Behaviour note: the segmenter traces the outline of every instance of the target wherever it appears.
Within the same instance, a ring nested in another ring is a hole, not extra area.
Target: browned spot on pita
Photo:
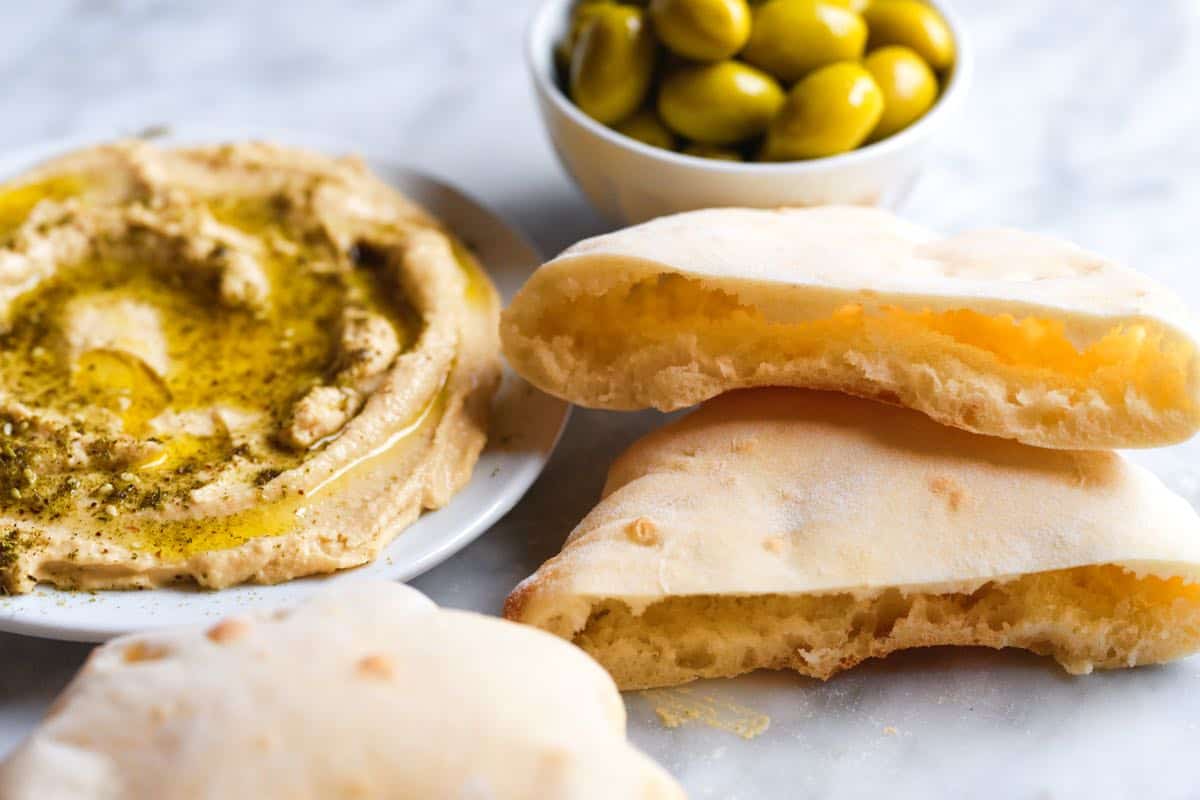
[[[625,533],[632,542],[644,546],[653,546],[658,544],[661,540],[658,529],[650,519],[644,517],[640,517],[626,526]]]
[[[782,554],[786,549],[787,545],[786,541],[781,537],[773,536],[765,539],[762,544],[765,550],[773,554],[778,555]]]
[[[252,742],[253,746],[258,750],[263,752],[267,752],[275,749],[276,743],[274,739],[269,735],[264,733],[255,736]]]
[[[558,785],[562,783],[565,774],[571,763],[571,752],[560,746],[549,746],[540,755],[541,776],[543,784],[552,785]]]
[[[369,784],[362,780],[356,779],[349,779],[343,786],[338,796],[347,798],[351,800],[355,798],[367,798],[375,796]]]
[[[929,480],[929,488],[933,493],[944,497],[950,510],[955,512],[960,508],[966,497],[964,490],[953,478],[942,476],[935,476]]]
[[[141,641],[132,643],[122,652],[126,663],[138,663],[158,660],[164,658],[168,653],[167,649],[162,645]]]
[[[373,654],[364,657],[358,662],[357,669],[360,675],[364,677],[379,680],[389,680],[394,677],[395,673],[394,663],[384,654]]]
[[[248,621],[237,619],[227,619],[218,623],[207,631],[207,637],[214,642],[221,644],[231,642],[241,638],[250,631],[251,625]]]

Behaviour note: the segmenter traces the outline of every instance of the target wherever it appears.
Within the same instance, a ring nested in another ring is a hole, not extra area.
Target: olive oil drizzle
[[[138,551],[151,552],[162,559],[180,559],[201,552],[234,548],[256,538],[274,537],[293,532],[314,511],[373,473],[384,474],[395,470],[391,467],[412,456],[415,449],[428,437],[441,418],[447,393],[442,389],[413,418],[393,431],[367,453],[342,467],[307,491],[290,490],[283,497],[224,516],[190,517],[167,519],[146,515],[136,515],[121,519],[112,533],[112,539]]]
[[[53,177],[34,182],[0,187],[0,245],[12,235],[22,224],[37,205],[44,200],[65,200],[82,194],[84,190],[84,181],[79,177],[67,175]]]
[[[89,430],[96,407],[107,409],[119,422],[121,434],[154,445],[148,458],[121,459],[115,452],[116,441],[101,437],[90,445],[94,463],[114,462],[109,471],[63,469],[70,430],[39,431],[29,421],[0,413],[0,509],[20,517],[51,521],[83,508],[107,531],[174,502],[182,503],[234,456],[256,466],[255,482],[261,484],[302,464],[311,455],[273,446],[269,440],[254,447],[235,444],[228,433],[152,435],[147,424],[163,410],[180,412],[221,406],[259,415],[270,430],[277,430],[295,401],[310,388],[329,379],[337,360],[339,310],[352,303],[388,318],[406,350],[415,339],[421,324],[417,313],[403,301],[396,276],[376,266],[350,263],[326,239],[289,226],[277,197],[202,199],[215,219],[263,242],[261,261],[271,289],[265,312],[223,306],[213,285],[170,258],[130,256],[128,247],[99,248],[80,263],[61,265],[55,274],[11,303],[0,331],[0,383],[9,400],[71,419],[76,432]],[[162,376],[122,351],[95,350],[72,358],[62,324],[67,304],[79,296],[136,303],[156,310],[171,364]],[[147,546],[176,554],[239,544],[257,530],[267,536],[292,515],[267,508],[240,521],[228,519],[207,536],[205,519],[176,520],[149,536],[146,525],[134,525]],[[0,191],[0,247],[40,201],[78,195],[85,189],[82,179],[67,176]],[[277,238],[295,245],[283,250],[269,246]]]
[[[470,249],[462,242],[456,238],[447,234],[450,238],[452,252],[466,281],[465,298],[470,305],[477,307],[485,306],[495,298],[495,291],[490,281]]]

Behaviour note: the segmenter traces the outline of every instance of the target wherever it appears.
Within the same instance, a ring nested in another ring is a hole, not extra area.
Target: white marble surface
[[[0,150],[62,136],[131,132],[152,124],[269,126],[330,133],[434,172],[462,186],[524,228],[547,253],[603,228],[562,174],[538,125],[521,58],[521,33],[533,3],[486,0],[378,0],[250,2],[239,0],[43,0],[0,4]],[[776,674],[702,686],[697,691],[771,714],[770,730],[752,742],[703,726],[663,730],[644,697],[629,698],[633,736],[701,798],[887,797],[1200,797],[1200,769],[1194,756],[1200,717],[1200,658],[1162,667],[1072,680],[1039,659],[1018,654],[929,651],[862,667],[826,684]],[[950,229],[1001,222],[1054,232],[1131,263],[1168,281],[1200,308],[1195,239],[1200,219],[1200,5],[1193,0],[958,1],[978,46],[977,76],[966,112],[942,139],[933,163],[904,211],[917,220]],[[508,588],[551,553],[599,492],[606,463],[625,445],[660,422],[655,414],[576,413],[558,455],[527,499],[486,537],[415,583],[441,603],[495,612]],[[0,635],[0,754],[20,738],[85,657],[88,647]],[[1193,502],[1200,501],[1200,443],[1142,456]]]

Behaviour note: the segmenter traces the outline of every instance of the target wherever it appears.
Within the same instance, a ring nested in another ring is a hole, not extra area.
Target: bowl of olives
[[[965,97],[972,57],[961,22],[942,0],[544,0],[528,28],[527,55],[542,116],[561,161],[596,208],[615,222],[627,224],[695,208],[731,206],[762,207],[861,204],[895,207],[913,186],[933,135]]]

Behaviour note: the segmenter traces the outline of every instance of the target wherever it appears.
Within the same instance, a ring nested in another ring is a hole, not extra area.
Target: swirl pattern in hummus
[[[0,585],[9,592],[26,591],[39,581],[80,588],[143,587],[190,579],[211,588],[247,581],[272,582],[364,563],[424,509],[441,506],[467,480],[485,439],[488,406],[498,379],[497,296],[471,255],[426,213],[372,175],[360,162],[258,143],[167,150],[142,142],[126,142],[70,153],[0,187]]]

